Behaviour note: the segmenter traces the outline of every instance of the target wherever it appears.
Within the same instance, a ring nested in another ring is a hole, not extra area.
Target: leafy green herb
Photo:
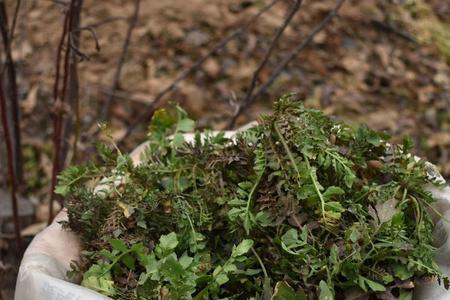
[[[193,143],[186,143],[183,134],[194,130],[195,124],[180,107],[157,111],[149,128],[148,147],[141,163],[135,167],[129,157],[105,145],[98,145],[99,156],[105,161],[101,165],[76,166],[63,171],[56,191],[66,197],[69,219],[68,226],[82,238],[85,250],[80,268],[83,273],[82,285],[115,299],[257,299],[265,300],[344,299],[348,295],[358,295],[362,298],[381,296],[385,299],[410,299],[413,280],[428,276],[443,277],[433,259],[432,233],[433,225],[427,209],[434,200],[423,188],[429,181],[425,162],[416,160],[410,152],[412,145],[407,138],[402,145],[388,145],[389,137],[363,126],[356,129],[330,119],[319,111],[306,109],[299,103],[285,97],[276,102],[273,115],[263,117],[259,125],[239,133],[232,141],[221,134],[206,133],[203,137],[197,132]]]

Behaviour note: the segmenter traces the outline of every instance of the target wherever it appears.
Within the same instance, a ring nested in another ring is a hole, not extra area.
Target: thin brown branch
[[[101,49],[99,41],[94,27],[92,26],[85,26],[83,27],[79,27],[75,28],[74,26],[74,30],[71,32],[76,32],[87,31],[91,34],[93,38],[95,43],[96,51],[100,51]]]
[[[276,31],[272,40],[269,47],[266,52],[263,59],[255,70],[249,87],[247,91],[246,95],[242,103],[245,105],[247,103],[252,99],[253,92],[256,86],[260,73],[265,66],[269,60],[273,51],[278,44],[278,42],[282,35],[285,30],[292,20],[294,16],[299,10],[302,4],[302,0],[295,0],[292,6],[280,27]],[[238,115],[236,113],[231,122],[234,126],[234,124]]]
[[[6,46],[5,45],[5,50],[6,56],[7,58],[11,56],[11,49],[14,37],[15,30],[16,26],[21,5],[21,0],[17,0],[14,12],[14,14],[11,27],[8,33],[8,21],[7,12],[5,4],[5,1],[0,1],[0,22],[4,23],[5,24],[1,26],[4,27],[5,33],[2,32],[4,42]],[[5,68],[3,68],[0,73],[3,75],[7,66],[7,64],[5,64]]]
[[[8,175],[10,184],[11,195],[11,199],[13,212],[13,218],[16,238],[17,248],[20,254],[21,252],[22,254],[23,246],[21,235],[21,229],[18,210],[17,187],[17,183],[13,163],[13,148],[7,119],[6,104],[4,92],[3,87],[3,81],[0,76],[0,113],[5,141],[7,154]]]
[[[276,67],[272,72],[268,80],[261,85],[251,97],[247,102],[242,103],[236,113],[227,125],[228,130],[234,126],[235,122],[239,116],[241,114],[262,94],[272,85],[275,80],[293,59],[312,42],[314,38],[320,31],[324,29],[326,25],[334,19],[337,15],[345,0],[337,0],[334,7],[320,23],[316,25],[303,41],[303,42],[289,52]]]
[[[54,146],[51,186],[51,197],[49,203],[49,224],[53,219],[53,202],[56,197],[55,191],[57,176],[61,167],[60,165],[61,161],[60,157],[61,153],[61,139],[62,131],[63,109],[63,105],[65,94],[65,87],[67,80],[67,65],[65,62],[65,69],[63,85],[63,92],[59,95],[60,75],[60,70],[62,57],[63,47],[70,28],[72,8],[74,0],[72,0],[71,5],[65,16],[63,29],[57,51],[55,80],[53,92],[54,100],[54,104],[53,128],[54,126],[53,139]],[[66,48],[70,50],[70,46]]]
[[[408,32],[395,27],[394,25],[387,22],[380,21],[376,19],[370,19],[370,24],[374,26],[376,29],[390,33],[394,34],[407,41],[412,43],[417,44],[418,42],[414,35]]]
[[[10,39],[10,47],[11,47],[12,43],[14,36],[16,26],[20,9],[21,5],[21,0],[16,0],[16,5],[13,18],[11,27],[9,35]],[[9,52],[11,48],[10,48],[8,50]]]
[[[130,135],[139,124],[143,122],[151,119],[155,110],[161,103],[160,103],[165,95],[172,91],[184,80],[192,73],[201,67],[205,61],[224,47],[232,40],[239,36],[243,33],[265,13],[273,7],[280,0],[273,0],[250,18],[247,22],[229,34],[224,38],[218,42],[202,57],[189,67],[185,69],[177,76],[173,82],[156,95],[147,107],[145,111],[137,117],[135,121],[128,127],[126,132],[122,138],[118,142],[119,145],[123,143],[126,138],[130,136]]]
[[[148,104],[149,99],[143,96],[139,96],[135,94],[131,93],[127,91],[121,90],[119,92],[117,89],[114,93],[114,97],[118,99],[121,99],[126,101],[130,101],[142,104]],[[111,95],[114,91],[111,91],[109,87],[107,87],[97,84],[92,84],[92,87],[96,89],[101,93],[107,96]]]
[[[8,31],[7,11],[6,10],[5,4],[2,0],[0,3],[0,29],[3,42],[3,47],[5,51],[5,63],[0,76],[3,76],[5,70],[8,78],[6,87],[12,115],[13,125],[12,136],[13,134],[14,154],[14,165],[18,183],[22,183],[23,179],[23,173],[22,152],[21,143],[20,120],[20,110],[16,77],[16,70],[11,51],[11,46],[20,6],[20,1],[17,2],[15,12],[11,29]]]
[[[67,159],[66,158],[70,148],[70,140],[73,133],[74,138],[73,145],[73,160],[76,160],[78,143],[80,118],[79,113],[79,93],[78,70],[78,58],[79,52],[77,52],[79,47],[80,34],[81,32],[79,29],[81,21],[81,12],[83,4],[83,0],[75,0],[74,2],[71,20],[71,24],[69,30],[69,38],[67,43],[70,43],[71,47],[66,54],[68,56],[69,64],[67,74],[68,72],[67,92],[64,96],[70,110],[73,114],[67,115],[64,121],[62,146],[61,149],[61,161],[63,166]]]
[[[103,25],[118,21],[128,21],[129,19],[130,18],[119,16],[115,16],[117,17],[112,17],[93,23],[91,23],[85,26],[88,27],[95,28]]]
[[[121,55],[118,63],[111,90],[113,91],[108,97],[104,104],[100,119],[105,121],[108,117],[112,103],[114,99],[114,92],[118,89],[123,67],[127,56],[130,42],[132,33],[135,27],[138,20],[140,3],[140,0],[135,0],[134,5],[134,9],[132,17],[130,18],[129,25],[124,42],[122,49]]]

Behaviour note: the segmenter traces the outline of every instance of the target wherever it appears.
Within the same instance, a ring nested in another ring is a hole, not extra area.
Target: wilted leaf
[[[376,204],[374,209],[371,207],[369,207],[369,213],[374,219],[375,220],[381,224],[386,223],[384,222],[389,222],[392,218],[398,211],[398,209],[396,209],[398,202],[399,201],[394,198],[390,199],[385,202]]]

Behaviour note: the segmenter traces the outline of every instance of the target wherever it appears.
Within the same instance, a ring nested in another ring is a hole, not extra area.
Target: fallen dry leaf
[[[442,146],[450,145],[450,133],[448,132],[436,132],[429,136],[427,140],[427,143],[429,147]]]
[[[24,101],[21,102],[22,107],[22,111],[26,114],[27,114],[31,113],[34,109],[36,105],[37,101],[37,93],[38,95],[39,86],[36,85],[32,87],[28,93],[28,94]]]

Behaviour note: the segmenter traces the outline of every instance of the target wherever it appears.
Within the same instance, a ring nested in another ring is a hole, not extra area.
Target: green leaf
[[[400,264],[393,264],[392,267],[395,276],[397,277],[401,280],[405,280],[410,279],[413,275],[414,277],[414,272],[409,270],[406,265]]]
[[[161,235],[159,242],[159,247],[165,250],[172,250],[176,248],[178,244],[178,241],[177,236],[175,232],[172,232],[166,235]]]
[[[160,180],[160,184],[162,185],[164,189],[170,192],[175,191],[175,187],[174,180],[172,177],[162,177]]]
[[[116,257],[117,256],[113,254],[109,251],[105,249],[103,249],[100,251],[100,255],[104,256],[106,258],[111,261],[113,261]]]
[[[158,281],[150,280],[152,279],[147,279],[141,284],[137,287],[137,291],[138,299],[152,299],[156,298],[159,294],[159,285]]]
[[[342,188],[335,186],[331,186],[326,189],[326,190],[323,194],[324,198],[326,199],[330,199],[334,197],[335,196],[340,196],[345,194],[345,192]]]
[[[350,228],[350,232],[349,239],[354,243],[355,243],[360,239],[361,235],[361,234],[358,229],[359,228],[353,227]]]
[[[108,269],[107,266],[94,264],[89,269],[89,270],[84,273],[83,278],[81,285],[87,288],[98,292],[104,295],[109,296],[114,296],[116,293],[114,282],[112,278],[111,274]]]
[[[413,293],[412,291],[408,291],[401,289],[400,292],[400,296],[399,294],[398,300],[413,300]]]
[[[160,109],[156,111],[155,111],[154,115],[153,115],[151,123],[149,127],[149,136],[151,136],[155,134],[164,134],[166,130],[167,130],[172,127],[175,123],[176,119],[172,116],[164,109]]]
[[[129,254],[126,254],[122,256],[121,261],[127,268],[131,270],[135,270],[135,258]]]
[[[55,193],[59,194],[63,196],[67,196],[71,189],[71,187],[83,179],[89,177],[90,173],[94,171],[90,166],[74,166],[66,169],[58,176],[58,183],[55,189]]]
[[[297,230],[293,228],[289,229],[281,238],[281,245],[283,249],[290,254],[298,256],[302,256],[309,252],[312,248],[307,242],[308,229],[304,226],[299,237]]]
[[[332,290],[327,284],[326,282],[322,280],[319,284],[320,293],[319,294],[319,300],[334,300],[334,296]]]
[[[176,133],[173,137],[172,143],[175,148],[177,148],[181,146],[182,146],[185,141],[184,137],[182,133]]]
[[[237,257],[241,256],[245,254],[250,250],[253,245],[253,240],[249,239],[244,239],[244,240],[240,242],[237,246],[235,246],[232,252],[231,257]]]
[[[293,288],[289,286],[286,282],[278,282],[275,286],[273,295],[271,299],[272,300],[307,300],[307,298],[306,294],[302,291],[300,291],[296,293]]]
[[[334,201],[330,201],[325,203],[325,208],[326,210],[330,210],[334,212],[344,212],[345,210],[341,203]]]
[[[128,250],[128,248],[122,240],[114,239],[110,239],[109,242],[113,249],[117,250],[121,252],[124,252]]]
[[[223,267],[224,272],[228,273],[230,272],[234,272],[238,270],[237,266],[235,264],[231,264],[231,263],[229,264],[225,264]]]
[[[404,152],[408,152],[412,150],[410,149],[413,149],[414,145],[414,143],[411,137],[409,136],[405,136],[403,139],[403,150]]]
[[[175,282],[181,279],[186,272],[183,267],[174,257],[175,256],[168,256],[161,264],[160,268],[159,269],[160,273],[168,279],[173,282]]]
[[[184,269],[187,269],[192,263],[193,262],[193,258],[186,255],[183,255],[179,260],[179,262]]]
[[[229,281],[229,277],[225,274],[227,273],[221,273],[215,277],[215,280],[216,282],[219,286],[224,284],[228,282]]]
[[[195,127],[195,123],[193,120],[186,118],[184,119],[182,119],[178,122],[176,130],[178,132],[191,132],[193,131]]]
[[[271,225],[272,224],[272,220],[270,215],[268,212],[264,211],[260,211],[256,214],[255,218],[255,222],[259,225],[263,227],[266,227]]]
[[[232,206],[243,206],[247,204],[247,201],[235,198],[234,198],[226,203],[229,205]]]
[[[115,160],[116,158],[116,156],[111,148],[106,145],[102,143],[97,143],[96,145],[96,149],[98,154],[104,163],[109,163]]]
[[[364,281],[372,291],[377,292],[381,292],[386,290],[385,286],[381,284],[371,280],[362,276],[360,276],[360,279]]]

